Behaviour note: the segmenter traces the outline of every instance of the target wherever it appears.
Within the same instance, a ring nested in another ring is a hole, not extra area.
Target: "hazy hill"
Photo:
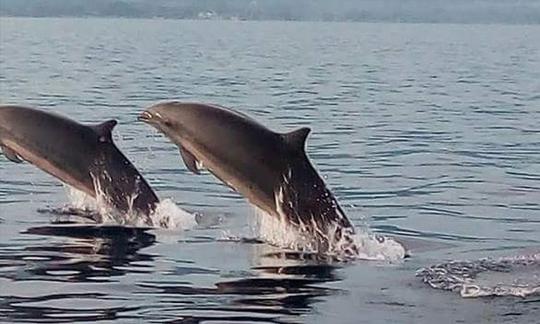
[[[421,22],[489,23],[540,23],[540,0],[339,0],[335,1],[325,0],[152,0],[0,0],[0,16],[101,16],[185,18],[216,19],[283,20],[311,20]]]

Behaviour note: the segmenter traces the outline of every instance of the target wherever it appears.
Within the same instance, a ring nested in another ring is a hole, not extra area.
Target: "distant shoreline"
[[[98,17],[111,18],[194,20],[273,21],[348,22],[391,23],[496,24],[532,25],[540,23],[540,0],[407,0],[293,0],[181,0],[43,0],[0,0],[0,16],[19,17],[82,18]]]
[[[417,20],[386,20],[382,19],[360,20],[336,20],[314,19],[256,19],[219,17],[219,18],[206,19],[194,17],[185,17],[139,16],[99,15],[46,15],[41,16],[33,15],[8,15],[0,13],[0,18],[24,18],[45,19],[49,18],[62,19],[113,19],[168,20],[203,21],[238,22],[302,22],[311,23],[315,22],[336,23],[375,23],[398,24],[438,24],[461,25],[540,25],[540,21],[523,22],[519,21],[463,21],[445,20],[441,21]]]

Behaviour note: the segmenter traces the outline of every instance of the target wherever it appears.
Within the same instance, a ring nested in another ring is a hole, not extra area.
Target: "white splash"
[[[155,226],[166,229],[172,229],[176,230],[180,229],[184,230],[194,228],[197,224],[196,219],[196,215],[188,212],[184,210],[179,207],[170,199],[164,199],[157,205],[156,209],[150,216],[152,221]]]
[[[120,213],[111,208],[102,194],[98,194],[96,199],[79,190],[66,185],[68,198],[70,199],[69,207],[84,211],[93,211],[102,218],[96,220],[99,224],[118,225],[125,225],[141,227],[147,227],[144,217],[135,213],[130,213],[126,214]],[[155,227],[174,230],[185,230],[193,228],[197,225],[195,214],[192,214],[180,208],[170,199],[164,199],[158,203],[154,212],[149,216]],[[101,193],[100,188],[96,186],[97,192]]]
[[[330,229],[327,235],[329,242],[335,242],[329,248],[327,254],[348,259],[352,258],[356,259],[386,261],[393,262],[401,260],[405,258],[406,253],[405,249],[402,245],[391,238],[376,235],[360,228],[358,228],[356,233],[349,237],[344,233],[341,240],[336,240],[332,236],[336,229]],[[317,252],[317,248],[314,244],[313,239],[309,236],[283,220],[269,215],[257,207],[253,206],[255,210],[255,223],[251,226],[255,232],[254,234],[270,244],[285,248],[303,252]],[[352,239],[352,243],[356,246],[358,252],[353,255],[345,254],[350,252],[351,241],[346,238]]]
[[[363,230],[362,232],[357,232],[353,238],[356,245],[357,245],[359,253],[356,258],[368,260],[376,260],[394,262],[402,260],[406,257],[406,248],[392,238],[372,233],[367,230]],[[362,230],[357,227],[357,231]]]
[[[540,253],[535,253],[495,259],[487,258],[471,261],[453,261],[439,264],[418,270],[416,276],[433,288],[459,292],[461,296],[466,298],[492,296],[513,296],[524,297],[532,295],[540,295]]]
[[[94,210],[94,211],[99,209],[98,203],[95,198],[92,197],[83,192],[76,189],[68,185],[64,184],[64,186],[67,195],[70,202],[70,207],[82,210]]]

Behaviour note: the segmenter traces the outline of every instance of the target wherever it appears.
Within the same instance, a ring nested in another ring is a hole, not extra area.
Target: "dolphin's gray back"
[[[93,189],[92,179],[88,171],[93,157],[97,154],[97,136],[91,128],[59,115],[28,107],[12,106],[0,106],[0,143],[6,144],[10,143],[20,146],[39,157],[43,161],[28,161],[43,169],[46,162],[63,170],[78,180],[79,189],[85,191],[86,187]],[[78,184],[66,182],[76,188]],[[49,167],[43,170],[50,173]],[[52,174],[57,177],[60,175]],[[60,179],[65,182],[65,179]]]
[[[183,142],[197,148],[206,159],[201,162],[210,164],[205,166],[216,176],[242,194],[247,195],[246,191],[257,191],[256,197],[248,196],[247,199],[256,198],[258,203],[274,207],[274,189],[286,165],[287,159],[286,148],[283,144],[280,134],[272,131],[245,115],[223,107],[192,103],[172,103],[167,105],[171,110],[173,117],[177,111],[178,116],[175,120],[183,130],[185,141]],[[176,144],[183,145],[177,140]]]
[[[276,194],[282,187],[285,201],[280,203],[288,215],[290,223],[311,223],[314,218],[320,224],[333,224],[344,227],[353,227],[337,202],[337,201],[309,160],[305,151],[305,141],[310,129],[301,129],[288,133],[281,134],[273,131],[246,115],[225,107],[200,104],[191,104],[196,105],[204,119],[214,140],[204,140],[206,144],[213,143],[212,150],[217,155],[228,158],[235,166],[241,166],[242,176],[246,182],[261,187],[266,195],[265,199],[274,202],[274,208],[277,208]]]
[[[153,123],[183,149],[192,150],[191,154],[208,165],[211,172],[234,189],[245,196],[249,201],[274,217],[280,217],[299,228],[303,226],[318,239],[321,250],[328,248],[328,238],[317,233],[326,233],[334,228],[341,229],[346,228],[348,232],[354,232],[352,226],[334,197],[305,154],[305,141],[309,131],[307,127],[288,133],[275,133],[253,119],[231,109],[204,104],[171,102],[155,105],[147,111],[156,115],[160,121]],[[339,237],[341,233],[331,233]]]
[[[44,171],[77,188],[90,194],[95,197],[96,193],[95,185],[97,180],[105,197],[112,206],[122,212],[134,211],[147,215],[153,210],[158,202],[158,198],[145,180],[131,163],[112,142],[110,133],[116,122],[111,121],[95,126],[84,125],[59,115],[28,107],[12,106],[0,106],[0,145],[14,146],[32,157],[31,163]],[[108,127],[99,127],[103,125]]]

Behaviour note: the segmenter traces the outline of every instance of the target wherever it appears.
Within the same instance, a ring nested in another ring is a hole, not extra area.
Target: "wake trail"
[[[427,267],[418,270],[416,276],[432,288],[458,292],[462,297],[513,296],[523,297],[540,295],[540,252],[499,258],[485,258],[472,261],[462,261],[456,260]]]

